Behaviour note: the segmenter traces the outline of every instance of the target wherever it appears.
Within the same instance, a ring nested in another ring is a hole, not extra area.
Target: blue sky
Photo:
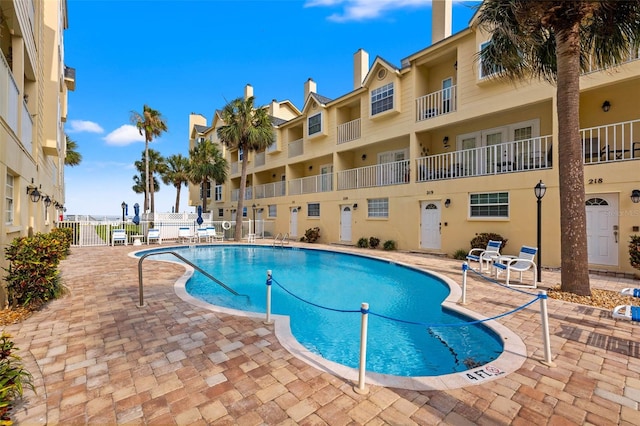
[[[302,110],[305,81],[310,77],[316,82],[318,94],[334,99],[352,90],[353,55],[360,47],[368,52],[372,63],[377,55],[399,67],[401,59],[431,45],[431,0],[282,0],[278,1],[158,0],[119,1],[68,0],[69,29],[65,33],[65,64],[76,69],[76,91],[70,92],[66,132],[78,144],[83,160],[80,166],[65,168],[67,214],[120,215],[122,200],[131,206],[136,202],[143,206],[143,195],[133,193],[134,161],[142,158],[144,140],[130,124],[130,111],[142,111],[144,103],[160,111],[166,120],[169,131],[149,145],[165,156],[180,153],[188,157],[188,116],[192,111],[204,115],[210,125],[214,111],[223,107],[227,101],[243,95],[246,83],[253,86],[257,105],[268,104],[272,99],[289,100]],[[466,28],[473,14],[472,2],[457,1],[453,8],[453,33]],[[176,189],[164,185],[156,195],[156,212],[170,212],[175,203]],[[187,203],[187,189],[183,188],[179,211],[195,211]]]

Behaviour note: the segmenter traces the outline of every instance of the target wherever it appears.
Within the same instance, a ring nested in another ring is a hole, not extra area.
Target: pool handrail
[[[275,248],[276,242],[277,244],[280,239],[280,245],[283,246],[284,246],[285,242],[285,240],[288,245],[289,243],[289,233],[281,234],[283,233],[278,233],[274,239],[273,245]]]
[[[249,297],[248,295],[240,294],[210,274],[187,259],[173,251],[168,250],[164,251],[155,251],[150,253],[146,253],[140,256],[140,259],[138,264],[139,286],[139,307],[144,307],[143,292],[143,284],[142,263],[144,259],[152,255],[169,254],[173,255],[222,287],[234,295],[239,296]]]

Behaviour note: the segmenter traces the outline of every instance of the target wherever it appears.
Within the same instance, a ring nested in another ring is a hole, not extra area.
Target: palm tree
[[[172,185],[176,190],[175,213],[179,212],[181,187],[184,185],[186,187],[189,181],[189,165],[190,167],[189,159],[179,154],[175,155],[172,155],[166,158],[166,169],[162,175],[162,181],[167,185]]]
[[[134,185],[132,186],[132,190],[137,194],[143,194],[145,191],[146,187],[143,170],[139,170],[139,174],[133,176]],[[153,180],[154,178],[155,187],[159,187],[159,182],[154,176]]]
[[[143,113],[141,114],[132,110],[130,120],[138,128],[140,135],[145,136],[145,177],[147,177],[145,180],[146,185],[145,190],[145,200],[144,211],[147,212],[149,207],[147,194],[150,194],[149,177],[149,163],[148,146],[154,137],[159,137],[162,133],[167,131],[167,126],[165,121],[160,112],[151,108],[146,103],[143,107]],[[152,204],[151,208],[151,212],[154,213],[154,207]]]
[[[534,1],[526,0],[485,0],[479,7],[478,19],[479,27],[491,33],[491,41],[480,53],[482,64],[490,69],[499,70],[498,74],[514,81],[535,77],[557,85],[558,156],[561,239],[561,290],[581,295],[591,295],[588,270],[584,176],[579,117],[579,82],[581,73],[589,63],[602,68],[623,63],[632,48],[637,50],[640,42],[640,2],[609,0],[594,1],[564,0]]]
[[[234,239],[238,242],[241,238],[243,209],[247,175],[247,168],[249,152],[265,150],[274,142],[274,134],[271,120],[265,108],[254,108],[254,96],[246,99],[238,98],[228,103],[223,109],[221,115],[224,125],[218,128],[217,133],[220,140],[228,147],[242,152],[241,178],[239,191]]]
[[[149,171],[144,174],[153,177],[147,186],[144,187],[149,189],[151,212],[155,212],[155,192],[158,192],[160,189],[156,174],[162,175],[165,171],[167,167],[166,165],[166,161],[158,151],[151,149],[149,149],[142,153],[143,159],[135,162],[135,166],[140,172],[144,172],[143,165]],[[145,192],[145,205],[147,205],[147,195]]]
[[[73,141],[69,136],[65,135],[66,139],[66,153],[65,157],[64,164],[68,166],[76,166],[80,164],[82,160],[82,156],[77,150],[78,147],[77,142]]]
[[[204,140],[190,150],[189,180],[195,184],[200,184],[203,203],[203,212],[207,211],[206,205],[207,193],[207,188],[210,181],[217,183],[222,183],[227,179],[228,173],[228,163],[218,146],[209,140]]]

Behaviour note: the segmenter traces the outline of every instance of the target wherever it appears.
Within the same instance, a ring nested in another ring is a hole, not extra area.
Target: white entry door
[[[299,208],[295,207],[291,209],[290,218],[290,229],[289,233],[290,237],[297,237],[298,220],[297,217],[298,213],[298,209]]]
[[[340,226],[340,241],[350,242],[352,239],[352,205],[346,205],[341,207]]]
[[[611,265],[618,265],[618,243],[620,236],[618,226],[618,204],[617,195],[613,194],[597,194],[593,195],[589,194],[586,198],[587,240],[588,256],[588,264]]]
[[[441,239],[440,232],[441,222],[440,201],[421,201],[420,205],[421,209],[420,240],[420,247],[426,249],[441,249]]]

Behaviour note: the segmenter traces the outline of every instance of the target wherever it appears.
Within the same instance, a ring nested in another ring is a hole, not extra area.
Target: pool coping
[[[419,391],[432,390],[448,390],[483,384],[514,372],[522,366],[527,358],[526,345],[519,336],[496,320],[490,320],[483,323],[499,336],[503,344],[503,351],[497,359],[480,367],[460,372],[437,376],[420,376],[406,377],[370,372],[365,373],[364,384]],[[312,352],[298,342],[291,332],[289,316],[272,314],[270,324],[265,322],[265,326],[273,325],[275,334],[280,344],[298,359],[320,370],[352,381],[354,385],[359,383],[359,370],[326,359]],[[450,288],[450,293],[441,306],[474,319],[481,320],[486,318],[476,312],[466,308],[458,302],[462,297],[462,288],[452,279],[442,274],[426,269],[422,269],[406,263],[364,254],[355,254],[347,251],[310,248],[297,249],[335,252],[374,259],[392,263],[431,274],[444,282]],[[190,304],[209,311],[244,317],[266,320],[266,314],[243,311],[214,305],[191,296],[186,290],[186,284],[195,271],[191,266],[173,260],[153,259],[152,260],[179,264],[185,268],[185,272],[174,284],[174,291],[179,298]],[[158,251],[158,248],[147,248],[129,253],[131,257],[138,258],[137,253],[149,251]],[[189,247],[184,245],[163,247],[163,249]],[[205,247],[209,245],[199,245],[196,247]]]

